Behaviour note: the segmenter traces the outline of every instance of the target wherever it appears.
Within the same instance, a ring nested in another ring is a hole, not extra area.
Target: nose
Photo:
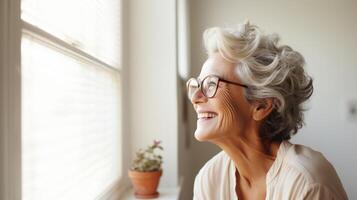
[[[192,104],[196,104],[200,103],[207,102],[207,97],[202,93],[201,89],[197,89],[193,94],[191,98],[191,102]]]

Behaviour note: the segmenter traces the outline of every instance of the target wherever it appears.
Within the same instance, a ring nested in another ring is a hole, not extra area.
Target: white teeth
[[[211,113],[198,113],[198,117],[199,119],[202,118],[210,118],[215,117],[218,115]]]

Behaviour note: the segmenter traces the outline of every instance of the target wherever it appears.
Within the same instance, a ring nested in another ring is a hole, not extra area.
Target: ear
[[[272,111],[274,106],[273,103],[274,102],[273,98],[268,98],[257,101],[254,103],[253,104],[253,109],[252,116],[255,121],[260,121],[266,118]]]

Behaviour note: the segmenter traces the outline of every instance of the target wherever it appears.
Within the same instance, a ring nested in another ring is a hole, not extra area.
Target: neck
[[[237,136],[228,137],[220,138],[212,142],[217,145],[234,161],[237,171],[237,179],[246,181],[250,185],[256,182],[263,181],[265,182],[266,174],[267,174],[275,159],[279,148],[280,142],[269,142],[262,140],[258,137],[245,138]],[[250,135],[257,135],[255,134],[247,134]]]

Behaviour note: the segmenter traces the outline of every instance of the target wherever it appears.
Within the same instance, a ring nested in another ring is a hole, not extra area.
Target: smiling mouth
[[[199,113],[198,116],[198,120],[207,120],[217,117],[217,114],[213,113],[205,112],[207,113]]]

